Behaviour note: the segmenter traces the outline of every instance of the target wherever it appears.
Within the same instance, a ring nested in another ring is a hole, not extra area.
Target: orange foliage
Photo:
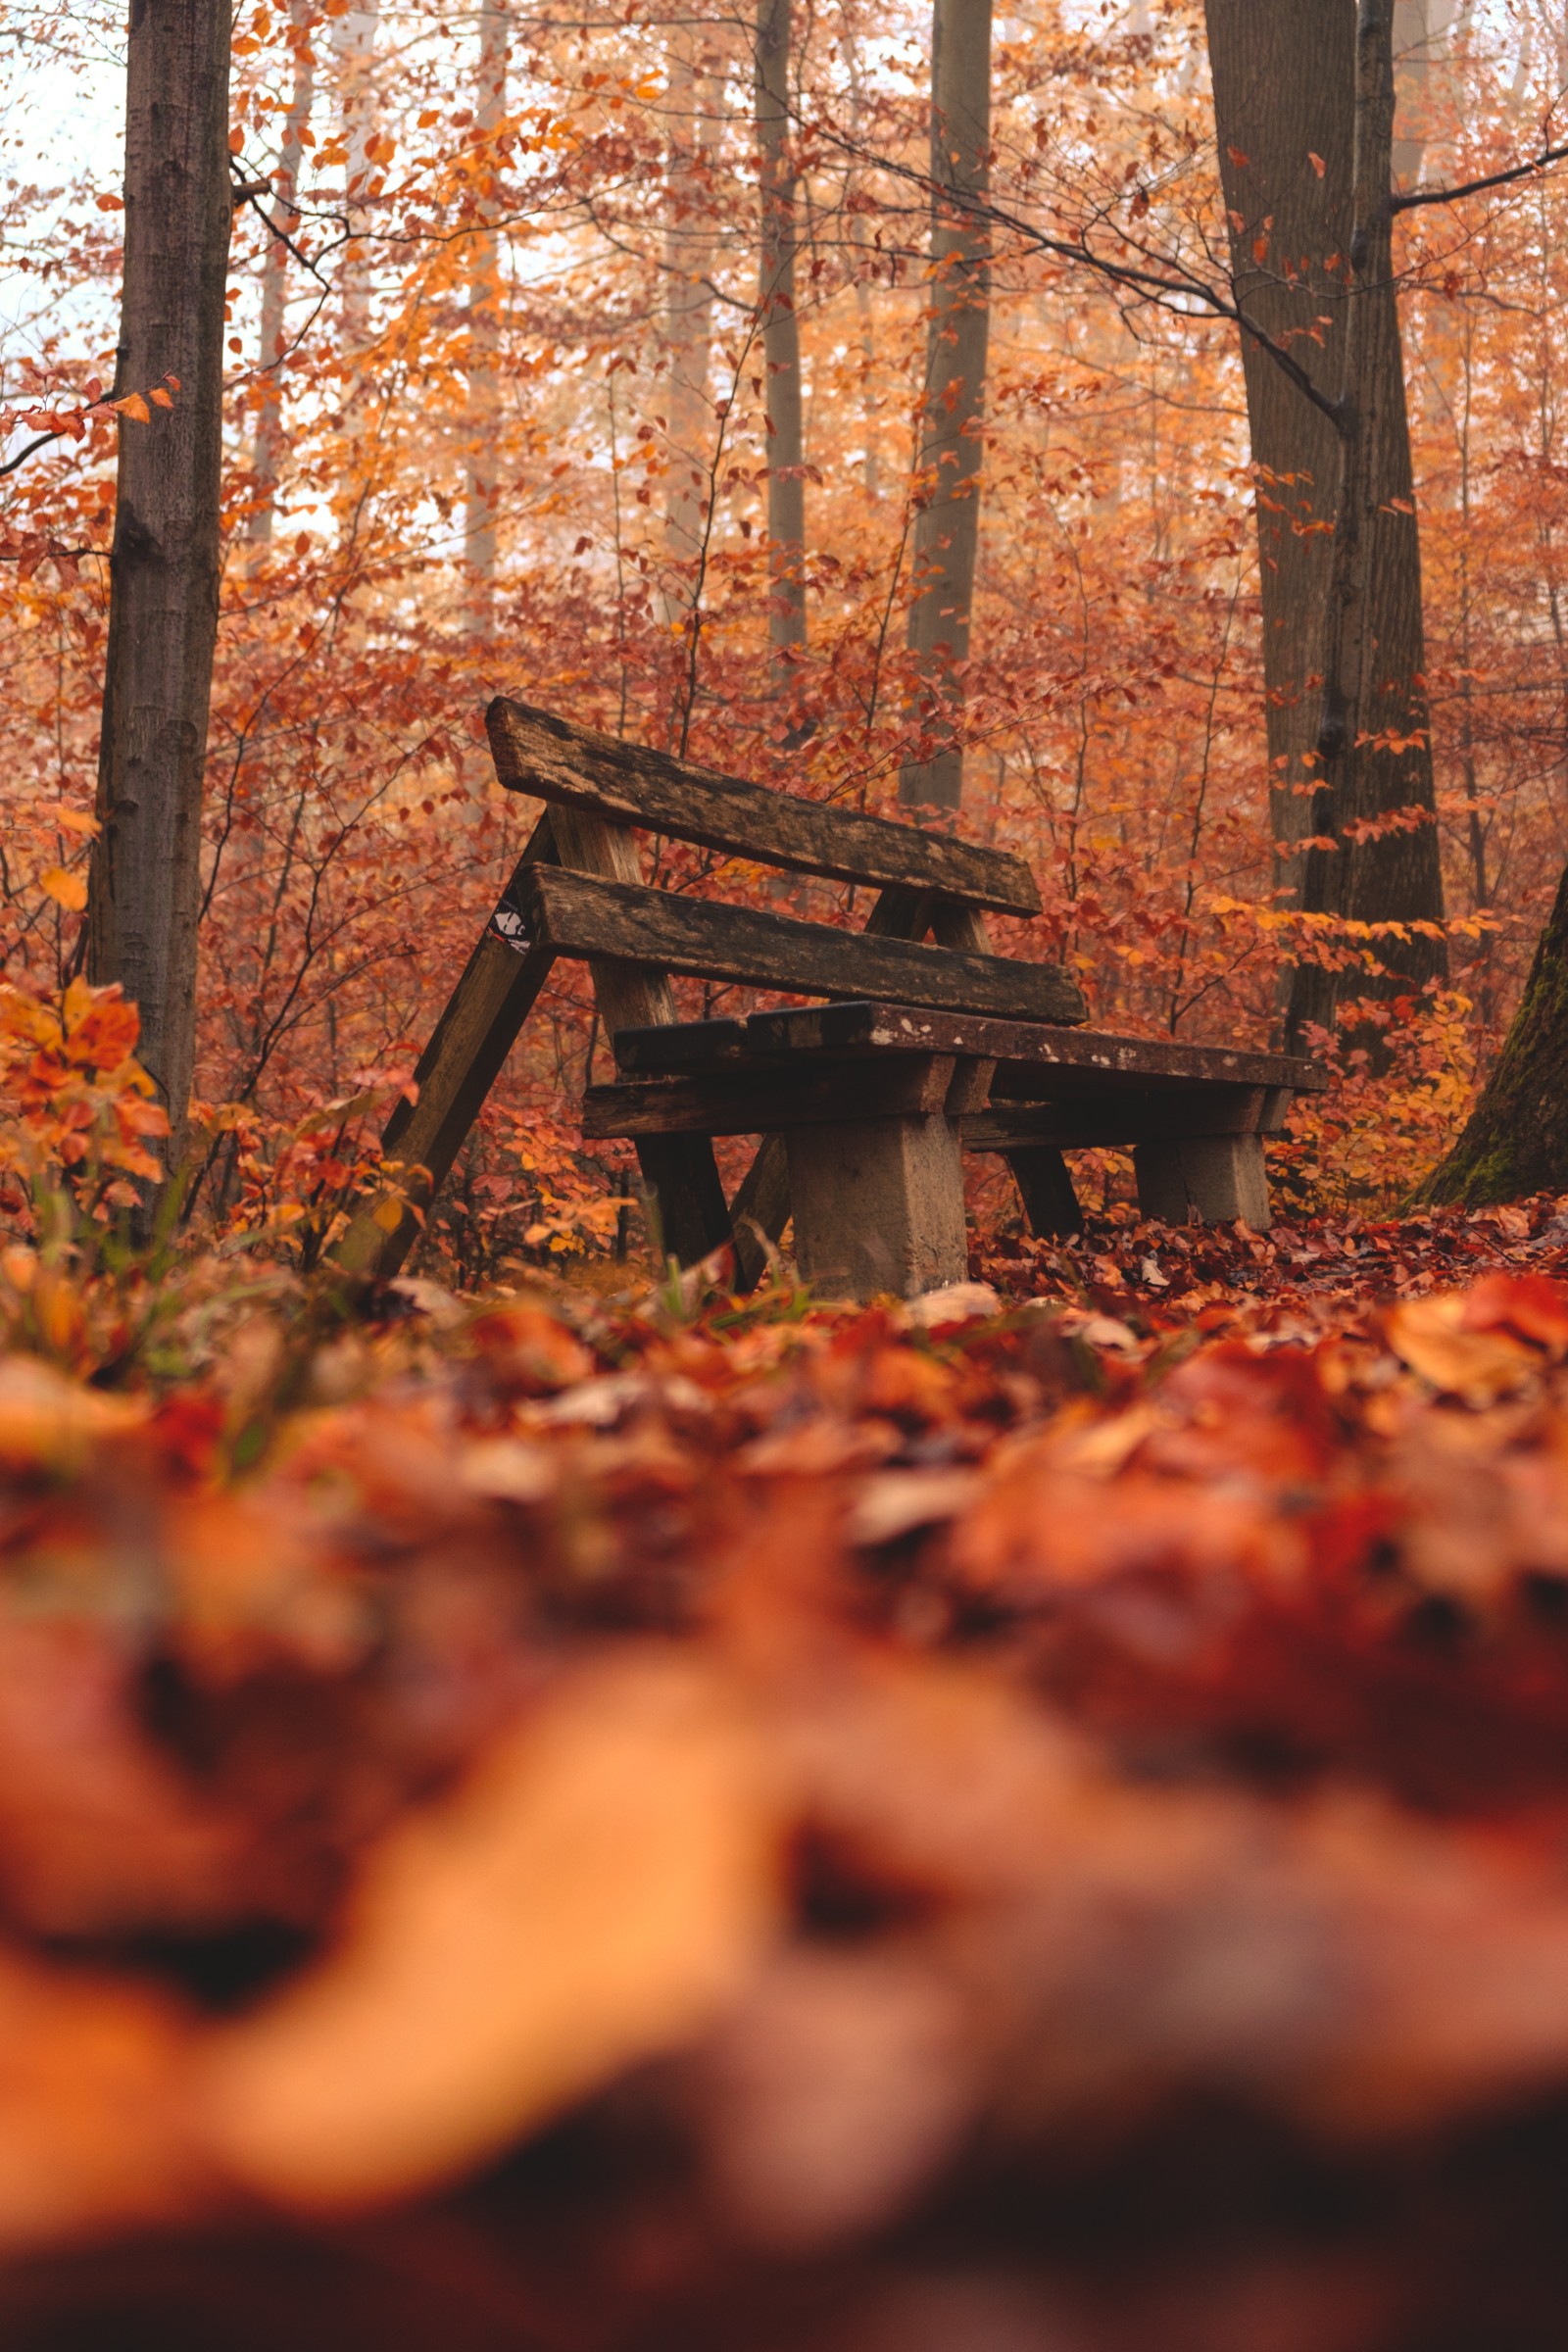
[[[797,24],[810,637],[780,691],[768,679],[762,487],[768,454],[754,335],[756,174],[744,36],[728,20],[513,24],[504,102],[477,107],[466,31],[421,5],[393,52],[307,4],[280,16],[263,1],[236,24],[235,165],[253,190],[287,158],[296,192],[281,243],[257,193],[236,212],[225,506],[227,560],[211,747],[199,1092],[246,1111],[201,1174],[203,1213],[295,1184],[257,1175],[336,1103],[388,1102],[411,1068],[522,840],[528,817],[494,788],[478,719],[497,689],[830,800],[883,808],[925,724],[902,650],[913,501],[909,439],[923,364],[921,19],[846,8]],[[976,646],[966,680],[966,827],[1025,853],[1043,875],[1047,914],[1003,944],[1073,962],[1102,1023],[1194,1038],[1266,1037],[1289,954],[1368,970],[1379,940],[1277,906],[1267,818],[1250,473],[1234,336],[1191,308],[1132,304],[1031,238],[1115,220],[1146,255],[1200,270],[1223,243],[1194,0],[1165,0],[1123,27],[1053,3],[998,36],[996,200],[1019,226],[998,243]],[[1440,1080],[1416,1100],[1433,1053],[1416,1049],[1396,1131],[1412,1164],[1368,1168],[1364,1200],[1391,1195],[1441,1148],[1467,1074],[1497,1036],[1564,849],[1556,786],[1560,180],[1548,173],[1521,188],[1400,219],[1405,338],[1426,558],[1429,662],[1456,983],[1470,1010],[1445,1015]],[[10,618],[5,930],[12,966],[52,987],[73,965],[105,620],[114,431],[163,428],[106,418],[91,357],[38,310],[9,413],[77,420],[5,482],[0,588]],[[585,975],[561,967],[433,1223],[428,1259],[480,1275],[613,1224],[627,1163],[573,1141],[574,1102],[595,1047]],[[1427,177],[1467,178],[1530,148],[1557,36],[1544,30],[1519,68],[1490,19],[1465,19],[1422,99]],[[88,318],[114,287],[118,225],[106,170],[67,158],[58,194],[19,183],[7,200],[21,249],[46,202],[60,215],[49,266]],[[703,891],[711,858],[665,850],[659,878]],[[1301,1180],[1333,1201],[1340,1170],[1301,1148]],[[778,903],[842,912],[843,894],[803,883]],[[509,1138],[551,1137],[528,1183]],[[56,74],[95,71],[62,25]],[[682,984],[691,1010],[738,998]],[[256,348],[268,301],[282,348]]]
[[[368,1296],[360,1320],[305,1333],[255,1300],[177,1380],[110,1396],[14,1354],[0,1366],[5,1584],[29,1602],[0,1622],[0,2249],[74,2251],[32,2290],[58,2319],[93,2310],[92,2244],[151,2226],[186,2232],[149,2306],[167,2326],[203,2276],[202,2230],[220,2229],[227,2296],[302,2230],[344,2294],[379,2210],[403,2245],[439,2230],[468,2286],[448,2285],[441,2341],[481,2346],[493,2296],[527,2302],[549,2271],[540,2219],[582,2249],[555,2309],[606,2346],[735,2342],[707,2307],[720,2280],[760,2311],[789,2265],[855,2347],[882,2342],[864,2311],[893,2242],[917,2315],[952,2274],[1101,2313],[1089,2344],[1164,2345],[1169,2309],[1236,2290],[1235,2241],[1197,2204],[1179,2268],[1134,2210],[1115,2225],[1140,2288],[1030,2219],[1043,2173],[1089,2215],[1176,2133],[1200,2171],[1242,2122],[1285,2204],[1264,2230],[1337,2352],[1397,2352],[1446,2298],[1484,2310],[1488,2261],[1431,2269],[1383,2233],[1371,2309],[1346,2283],[1370,2241],[1292,2219],[1298,2176],[1396,2181],[1516,2102],[1568,2099],[1560,1828],[1568,1779],[1568,1314],[1562,1201],[1462,1219],[1200,1237],[1115,1220],[1030,1275],[1022,1307],[974,1285],[905,1310],[711,1301],[691,1321],[564,1294],[462,1304],[425,1287]],[[1505,2224],[1524,2304],[1548,2291],[1527,2219]],[[305,2326],[322,2277],[270,2306]],[[978,2180],[997,2209],[977,2241],[968,2201]],[[352,2298],[338,2341],[373,2340]]]
[[[401,1284],[326,1283],[313,1271],[383,1167],[375,1141],[529,827],[489,777],[479,713],[499,690],[818,798],[880,810],[930,730],[903,647],[925,338],[924,13],[797,10],[809,644],[770,674],[748,41],[727,17],[512,15],[506,89],[476,90],[471,19],[247,1],[237,17],[224,583],[207,790],[198,1135],[181,1235],[133,1240],[129,1213],[163,1120],[135,1059],[135,1010],[79,978],[117,433],[165,430],[180,386],[103,397],[120,224],[107,145],[47,154],[48,104],[16,117],[41,152],[0,191],[20,311],[0,427],[48,442],[0,482],[5,667],[0,1026],[0,2296],[9,2344],[728,2352],[1442,2352],[1562,2341],[1558,2180],[1567,2117],[1568,1201],[1398,1219],[1390,1212],[1457,1125],[1561,863],[1564,184],[1551,175],[1399,224],[1453,990],[1348,1009],[1334,1086],[1270,1150],[1282,1220],[1270,1236],[1141,1224],[1115,1154],[1083,1154],[1091,1228],[1069,1244],[1028,1238],[995,1169],[975,1169],[973,1282],[911,1307],[833,1308],[777,1280],[742,1303],[712,1266],[654,1294],[624,1271],[630,1156],[580,1144],[574,1106],[604,1049],[582,969],[559,967]],[[999,239],[964,828],[1030,858],[1047,905],[1002,944],[1072,963],[1101,1022],[1192,1039],[1265,1039],[1290,956],[1371,974],[1381,935],[1282,906],[1269,836],[1252,499],[1237,351],[1193,306],[1117,305],[1071,258],[1080,231],[1201,270],[1223,246],[1195,0],[1115,13],[1047,1],[998,24],[995,192],[1019,229]],[[1427,90],[1428,173],[1458,180],[1510,162],[1557,104],[1560,24],[1524,0],[1464,15]],[[8,50],[50,91],[92,93],[101,26],[87,8]],[[662,845],[656,879],[704,893],[710,856]],[[845,893],[790,881],[769,904],[858,916]],[[742,1001],[680,983],[689,1012]]]

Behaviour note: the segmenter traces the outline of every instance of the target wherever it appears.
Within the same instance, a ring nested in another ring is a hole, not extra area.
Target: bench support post
[[[1255,1231],[1266,1232],[1271,1221],[1262,1147],[1257,1134],[1143,1143],[1133,1150],[1141,1213],[1170,1224],[1230,1222],[1241,1218]]]
[[[1066,1237],[1082,1231],[1084,1219],[1071,1177],[1060,1150],[1050,1143],[1014,1149],[1005,1154],[1006,1162],[1016,1182],[1031,1234],[1042,1239]]]
[[[868,1299],[883,1293],[910,1297],[965,1279],[967,1255],[960,1148],[956,1128],[944,1114],[935,1114],[790,1128],[787,1139],[797,1264],[803,1281],[824,1295]]]

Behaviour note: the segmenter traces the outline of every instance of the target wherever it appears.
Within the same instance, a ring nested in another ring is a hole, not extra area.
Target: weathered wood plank
[[[783,1134],[771,1131],[763,1135],[747,1173],[730,1205],[735,1264],[734,1287],[741,1296],[751,1294],[767,1270],[770,1251],[778,1247],[792,1212],[787,1147]]]
[[[967,1151],[1009,1153],[1046,1142],[1062,1149],[1116,1148],[1156,1141],[1261,1134],[1263,1115],[1275,1099],[1268,1090],[1211,1083],[1185,1090],[1146,1091],[1131,1085],[1122,1093],[1106,1092],[1094,1099],[1067,1097],[1046,1103],[993,1103],[988,1109],[965,1116],[960,1124]]]
[[[575,872],[533,870],[523,879],[522,896],[530,938],[558,953],[624,958],[698,976],[744,982],[801,994],[900,996],[905,1002],[1035,1021],[1073,1021],[1082,1017],[1082,1000],[1075,983],[1057,968],[959,954],[665,893],[595,880]]]
[[[549,950],[528,950],[510,935],[509,911],[520,876],[528,866],[555,858],[549,815],[536,826],[489,924],[476,946],[414,1072],[417,1099],[397,1103],[381,1138],[382,1155],[428,1173],[406,1184],[410,1200],[423,1209],[439,1191],[555,960]],[[389,1193],[365,1202],[331,1255],[346,1269],[389,1278],[400,1269],[422,1229],[418,1217],[406,1204],[389,1231],[377,1221],[377,1210],[391,1216]]]
[[[1040,912],[1039,887],[1023,858],[734,779],[585,728],[517,702],[499,697],[489,708],[486,720],[498,777],[505,788],[763,863],[848,882],[929,890],[1003,912],[1026,916]]]
[[[1328,1082],[1325,1072],[1310,1060],[1246,1050],[1115,1036],[1083,1027],[1050,1025],[1043,1028],[907,1004],[864,1000],[681,1024],[669,1031],[621,1033],[614,1042],[621,1067],[629,1073],[655,1075],[816,1052],[875,1054],[890,1051],[935,1052],[999,1060],[997,1092],[1056,1083],[1057,1073],[1071,1074],[1075,1086],[1136,1077],[1150,1084],[1183,1084],[1209,1079],[1300,1092],[1321,1090]]]
[[[1060,1238],[1083,1231],[1084,1221],[1082,1209],[1059,1147],[1039,1144],[1007,1152],[1008,1167],[1017,1185],[1031,1233],[1040,1238]]]
[[[656,1136],[762,1134],[798,1125],[892,1116],[927,1115],[945,1109],[956,1067],[949,1057],[901,1055],[879,1063],[816,1061],[784,1073],[726,1073],[716,1078],[673,1078],[591,1087],[583,1098],[582,1130],[585,1140]]]
[[[709,1135],[692,1132],[671,1136],[668,1132],[640,1139],[637,1153],[643,1182],[653,1203],[653,1241],[658,1251],[684,1266],[696,1264],[731,1241],[732,1229]],[[557,855],[580,874],[601,875],[634,892],[642,889],[642,869],[635,842],[626,828],[571,806],[553,808],[550,819]],[[666,972],[657,965],[593,956],[588,965],[603,1025],[610,1036],[622,1026],[674,1023],[677,1011]]]
[[[778,1247],[792,1214],[788,1152],[782,1133],[765,1133],[731,1208],[734,1237],[736,1289],[744,1294],[754,1289],[767,1269],[769,1250]],[[929,890],[892,886],[882,889],[867,914],[863,928],[871,936],[922,940],[930,926],[934,896]],[[971,1097],[969,1089],[982,1072],[988,1089],[990,1065],[966,1060],[956,1065],[946,1114],[984,1106],[985,1091]]]
[[[1064,1236],[1083,1230],[1082,1212],[1059,1146],[1026,1141],[1019,1147],[1004,1149],[1003,1154],[1015,1183],[1032,1232],[1039,1236]],[[976,953],[988,953],[992,944],[983,911],[950,904],[932,909],[933,930],[941,945]],[[995,1091],[999,1067],[995,1060],[983,1065],[990,1073],[991,1091]],[[978,1102],[965,1107],[972,1112],[982,1112],[987,1105]]]

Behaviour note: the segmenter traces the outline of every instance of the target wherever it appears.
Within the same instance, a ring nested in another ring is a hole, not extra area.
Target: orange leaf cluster
[[[82,2311],[127,2231],[184,2232],[155,2307],[168,2319],[220,2244],[235,2283],[298,2233],[354,2281],[392,2245],[447,2244],[446,2342],[488,2346],[486,2311],[529,2307],[564,2230],[584,2266],[551,2288],[561,2328],[607,2346],[726,2341],[711,2296],[804,2291],[845,2345],[872,2347],[894,2284],[914,2328],[952,2297],[1012,2295],[1034,2323],[1078,2310],[1087,2345],[1156,2346],[1183,2297],[1237,2292],[1231,2256],[1198,2242],[1178,2284],[1136,2210],[1117,2225],[1147,2273],[1138,2296],[1039,2224],[1044,2180],[1084,2214],[1174,2145],[1200,2171],[1239,2131],[1291,2216],[1298,2176],[1393,2181],[1523,2100],[1568,2102],[1568,1911],[1558,1859],[1568,1782],[1568,1216],[1545,1200],[1503,1218],[1202,1237],[1112,1220],[1011,1307],[975,1283],[906,1310],[712,1301],[688,1323],[568,1293],[462,1305],[425,1285],[364,1293],[358,1322],[304,1325],[241,1303],[177,1386],[106,1394],[18,1354],[0,1361],[0,2238],[45,2312]],[[1385,2247],[1370,2304],[1353,2232],[1291,2239],[1283,2261],[1330,2352],[1395,2352],[1435,2308],[1424,2265]],[[1444,2291],[1481,2292],[1460,2261]]]

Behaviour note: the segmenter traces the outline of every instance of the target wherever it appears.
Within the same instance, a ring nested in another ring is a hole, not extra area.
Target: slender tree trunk
[[[282,360],[286,312],[288,252],[279,235],[269,243],[263,266],[260,334],[261,386],[253,448],[254,495],[245,536],[255,545],[270,543],[282,446]],[[293,237],[301,219],[295,204],[303,149],[303,136],[314,101],[315,58],[311,35],[312,0],[290,0],[290,36],[295,62],[294,83],[280,144],[279,165],[273,185],[273,222],[278,230]]]
[[[498,372],[501,299],[499,239],[489,228],[473,239],[468,293],[468,441],[466,458],[465,542],[470,600],[476,623],[489,626],[497,562],[496,492],[496,447],[500,413]],[[492,138],[505,113],[510,28],[506,0],[489,0],[481,12],[476,124],[483,137]]]
[[[962,792],[961,710],[978,543],[983,454],[982,425],[989,326],[990,233],[980,212],[989,191],[991,0],[934,0],[930,174],[933,184],[931,307],[926,382],[920,421],[918,508],[913,537],[915,595],[908,616],[907,645],[924,678],[920,722],[936,749],[901,771],[900,802],[908,807],[957,808]]]
[[[1388,207],[1393,122],[1391,0],[1370,0],[1359,14],[1380,27],[1378,96],[1357,109],[1357,0],[1205,0],[1222,180],[1230,221],[1234,282],[1241,307],[1290,349],[1327,399],[1343,404],[1339,430],[1253,342],[1243,343],[1257,497],[1264,662],[1278,884],[1288,905],[1372,923],[1439,924],[1444,916],[1424,669],[1420,564]],[[1381,941],[1382,992],[1405,990],[1446,973],[1445,942],[1419,933]],[[1339,987],[1335,975],[1303,963],[1292,974],[1287,1033],[1298,1042],[1309,1022],[1332,1025]],[[1321,701],[1329,600],[1338,563],[1340,609],[1332,617],[1339,695],[1354,717],[1337,734]],[[1357,111],[1363,116],[1364,248],[1359,269],[1347,272],[1353,234]],[[1357,563],[1347,572],[1338,550],[1343,526]],[[1333,841],[1333,850],[1295,850],[1306,838]],[[1356,456],[1346,471],[1347,430]]]
[[[670,33],[669,138],[666,172],[663,251],[665,297],[664,339],[668,357],[666,437],[669,465],[665,478],[663,536],[669,570],[662,599],[667,623],[685,619],[691,600],[684,581],[701,554],[716,414],[709,390],[714,299],[711,282],[715,241],[711,173],[719,130],[717,79],[703,70],[691,26],[673,26]]]
[[[179,379],[172,409],[122,426],[97,810],[101,830],[94,847],[89,899],[88,974],[96,983],[120,981],[141,1009],[141,1054],[172,1121],[167,1165],[180,1157],[193,1071],[203,781],[219,595],[221,405],[225,284],[232,213],[227,147],[229,15],[227,0],[132,0],[128,30],[123,288],[117,373],[121,392],[144,391],[167,374]]]
[[[805,566],[805,487],[800,336],[795,301],[795,269],[797,249],[796,175],[789,111],[792,0],[759,0],[756,53],[756,111],[760,191],[760,312],[765,374],[770,652],[777,685],[788,683],[792,656],[808,642]]]
[[[869,278],[875,267],[874,254],[861,212],[849,209],[849,199],[856,191],[857,173],[852,170],[844,184],[850,243],[854,259],[854,284],[860,353],[860,401],[863,441],[862,479],[865,497],[874,506],[879,499],[881,486],[877,448],[877,428],[874,378],[876,348]],[[857,152],[862,145],[863,86],[858,48],[854,34],[847,30],[840,40],[851,90],[851,131]]]
[[[368,149],[376,127],[375,51],[380,0],[362,0],[333,21],[333,45],[336,59],[340,115],[347,157],[345,169],[345,215],[350,240],[344,251],[342,274],[343,339],[348,354],[361,352],[368,339],[369,278],[365,253],[358,239],[368,222],[374,169]]]

